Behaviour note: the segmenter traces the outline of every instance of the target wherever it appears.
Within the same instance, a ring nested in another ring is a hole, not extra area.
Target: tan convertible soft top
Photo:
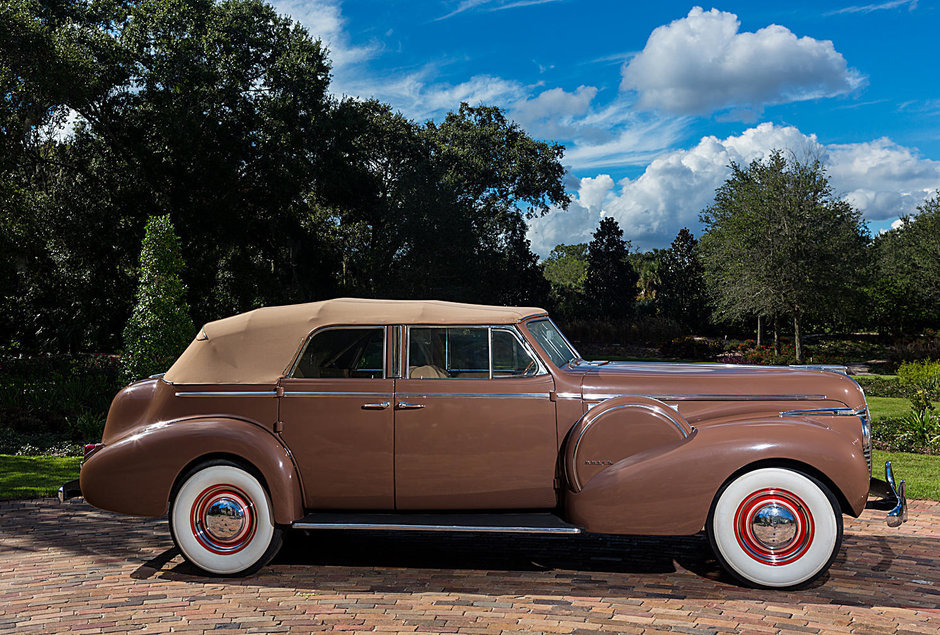
[[[190,384],[273,384],[283,375],[307,336],[318,328],[331,325],[442,324],[468,325],[475,324],[511,324],[530,316],[547,313],[544,309],[532,307],[504,307],[435,301],[412,301],[343,298],[311,303],[262,308],[205,324],[201,332],[165,374],[164,379],[168,382]]]

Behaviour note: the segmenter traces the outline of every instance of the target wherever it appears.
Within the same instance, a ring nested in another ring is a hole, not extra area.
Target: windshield
[[[551,320],[544,319],[526,323],[526,326],[536,341],[549,357],[555,366],[560,368],[580,357],[563,336]]]

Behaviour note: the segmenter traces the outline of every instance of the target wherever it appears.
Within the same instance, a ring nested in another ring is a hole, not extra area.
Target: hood
[[[582,392],[585,399],[602,399],[617,395],[644,395],[667,401],[681,401],[816,402],[834,402],[833,406],[859,408],[865,407],[864,394],[856,382],[846,375],[835,372],[795,367],[775,367],[739,365],[626,362],[612,362],[605,364],[575,367],[583,371]]]

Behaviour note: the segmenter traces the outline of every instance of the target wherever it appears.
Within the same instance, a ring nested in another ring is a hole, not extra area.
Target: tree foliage
[[[0,336],[22,350],[115,350],[134,298],[134,262],[147,218],[172,213],[188,267],[185,276],[194,317],[203,322],[261,305],[314,300],[346,293],[370,296],[423,297],[492,302],[542,302],[549,291],[525,235],[525,218],[568,205],[562,184],[561,147],[533,140],[498,108],[460,105],[440,123],[415,123],[378,101],[337,100],[328,94],[330,66],[322,42],[260,0],[0,0],[0,129],[0,247],[9,255],[0,266]]]
[[[851,311],[860,301],[857,282],[868,236],[859,212],[833,195],[824,167],[818,160],[796,161],[776,152],[763,161],[757,160],[745,168],[731,164],[732,175],[716,192],[716,202],[701,214],[701,219],[707,230],[701,241],[704,265],[711,288],[717,318],[725,320],[738,320],[754,316],[786,316],[794,322],[798,360],[800,356],[799,326],[805,319],[832,320]]]
[[[141,246],[139,280],[133,313],[124,330],[124,350],[121,360],[123,380],[132,381],[166,370],[175,358],[179,356],[194,336],[194,326],[185,297],[186,287],[182,279],[185,265],[181,254],[180,241],[175,233],[169,214],[149,219]]]
[[[610,217],[605,217],[601,221],[588,246],[588,269],[585,284],[586,301],[595,314],[612,318],[621,318],[629,316],[633,309],[637,293],[637,274],[628,259],[628,241],[623,240],[623,232],[616,220]]]
[[[698,242],[687,228],[682,228],[667,250],[663,251],[659,260],[658,274],[659,282],[656,288],[656,303],[663,314],[688,327],[700,327],[706,320],[706,292],[703,267],[700,260],[697,248]]]
[[[918,214],[902,217],[900,225],[876,238],[873,247],[876,272],[872,293],[876,321],[881,328],[891,331],[909,331],[925,328],[936,328],[940,321],[940,194],[935,194],[918,207]]]

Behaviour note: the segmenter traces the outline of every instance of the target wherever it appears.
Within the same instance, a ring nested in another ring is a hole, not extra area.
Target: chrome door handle
[[[396,402],[396,409],[420,409],[425,407],[424,404],[417,404],[402,402]]]
[[[381,410],[385,409],[389,407],[389,402],[379,402],[377,403],[368,403],[361,405],[362,409],[373,410]]]

